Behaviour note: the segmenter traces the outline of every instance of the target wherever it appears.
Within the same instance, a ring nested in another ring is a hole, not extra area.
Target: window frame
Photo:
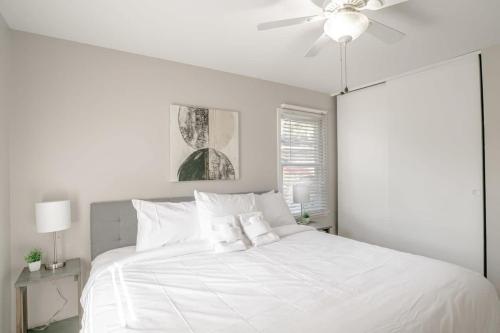
[[[286,107],[282,107],[278,108],[276,113],[277,115],[277,162],[278,190],[283,194],[283,170],[284,166],[297,166],[318,167],[324,175],[324,179],[323,180],[325,188],[322,200],[324,203],[324,209],[316,212],[309,212],[311,216],[326,216],[330,213],[329,200],[329,196],[330,194],[328,189],[329,181],[328,163],[329,158],[327,153],[328,149],[328,111],[311,109],[299,107],[295,108]],[[282,149],[281,138],[282,125],[281,121],[284,113],[295,113],[299,115],[313,115],[322,118],[322,142],[324,154],[322,163],[319,161],[315,163],[308,164],[298,163],[290,163],[282,164]],[[298,217],[301,213],[295,213],[294,216]],[[287,202],[288,207],[292,210],[289,202]]]

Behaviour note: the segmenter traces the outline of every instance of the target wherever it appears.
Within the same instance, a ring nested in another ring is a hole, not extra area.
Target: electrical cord
[[[47,329],[55,320],[55,317],[64,309],[68,302],[68,300],[62,293],[57,285],[53,280],[52,283],[55,287],[59,296],[64,302],[60,309],[55,312],[44,325],[41,326],[36,328],[33,328],[33,330],[38,331],[43,331]]]

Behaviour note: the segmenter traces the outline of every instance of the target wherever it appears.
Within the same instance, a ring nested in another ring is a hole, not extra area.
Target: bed
[[[91,206],[92,270],[81,299],[83,310],[82,333],[99,332],[211,332],[215,333],[298,332],[447,332],[462,333],[498,332],[499,320],[499,303],[494,287],[480,274],[448,263],[375,246],[320,232],[306,226],[294,225],[282,226],[274,229],[281,239],[274,243],[244,251],[220,254],[214,254],[206,241],[188,242],[143,252],[135,252],[134,243],[137,220],[130,201],[95,203]],[[185,201],[193,198],[173,198],[156,201]]]

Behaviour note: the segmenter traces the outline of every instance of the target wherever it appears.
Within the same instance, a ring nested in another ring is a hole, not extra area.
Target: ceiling
[[[14,29],[205,67],[334,94],[340,90],[340,76],[339,53],[337,46],[333,43],[314,58],[303,58],[304,54],[322,31],[322,22],[314,22],[268,31],[257,31],[256,25],[264,21],[316,14],[320,10],[309,0],[82,0],[0,0],[0,11],[10,26]],[[500,44],[500,0],[410,0],[406,3],[369,13],[371,17],[407,33],[407,37],[396,44],[386,45],[369,35],[364,35],[350,45],[348,52],[348,78],[350,87],[361,86],[495,44]]]

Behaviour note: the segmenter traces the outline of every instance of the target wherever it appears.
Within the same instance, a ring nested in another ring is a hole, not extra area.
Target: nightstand
[[[324,232],[329,233],[332,227],[333,227],[331,224],[323,222],[318,222],[312,221],[308,224],[307,225],[316,229],[319,231],[323,231]]]
[[[64,267],[56,270],[46,270],[43,264],[39,271],[35,272],[30,272],[26,266],[19,276],[15,284],[16,296],[16,333],[26,333],[28,330],[27,313],[28,315],[27,302],[27,287],[35,284],[41,282],[56,280],[69,277],[73,277],[78,286],[78,300],[80,299],[81,293],[81,263],[79,258],[67,260]],[[79,312],[78,321],[81,321],[82,310],[80,305],[78,306]]]

